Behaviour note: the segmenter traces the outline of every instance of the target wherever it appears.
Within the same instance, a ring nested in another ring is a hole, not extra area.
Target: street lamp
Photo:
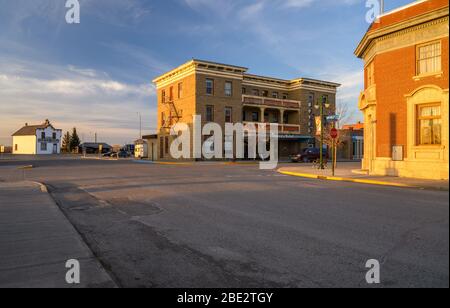
[[[324,108],[328,108],[330,107],[330,103],[328,101],[328,97],[324,95],[321,100],[319,98],[317,101],[315,108],[320,110],[320,163],[319,168],[323,170],[324,168],[325,170],[324,163],[323,154],[324,134]]]

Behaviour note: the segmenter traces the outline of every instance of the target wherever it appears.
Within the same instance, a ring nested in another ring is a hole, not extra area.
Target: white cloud
[[[155,88],[150,84],[131,84],[112,79],[104,73],[91,69],[82,69],[71,66],[57,66],[38,63],[25,62],[9,58],[0,60],[0,143],[11,143],[10,135],[25,123],[39,123],[48,118],[60,128],[68,130],[75,126],[79,129],[80,133],[88,136],[90,132],[97,132],[106,142],[115,143],[131,142],[138,137],[138,131],[137,112],[141,112],[144,120],[144,132],[149,133],[155,129],[156,109]]]
[[[284,5],[283,6],[287,8],[302,8],[307,7],[314,3],[316,1],[314,0],[286,0]]]

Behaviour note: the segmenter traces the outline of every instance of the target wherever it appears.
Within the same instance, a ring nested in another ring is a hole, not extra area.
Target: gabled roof
[[[55,129],[51,124],[49,120],[46,120],[43,124],[37,125],[29,125],[27,124],[12,135],[13,137],[16,136],[35,136],[38,129],[45,129],[49,127],[52,127],[55,131]]]

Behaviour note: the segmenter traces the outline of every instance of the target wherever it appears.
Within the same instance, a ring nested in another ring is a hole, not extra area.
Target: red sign
[[[338,136],[338,130],[335,128],[334,128],[330,131],[330,135],[332,139],[336,139]]]

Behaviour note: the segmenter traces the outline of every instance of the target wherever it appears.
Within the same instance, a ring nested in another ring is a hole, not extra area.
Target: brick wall
[[[439,77],[434,76],[426,77],[416,80],[413,78],[416,74],[416,46],[411,46],[380,54],[374,58],[375,80],[377,91],[377,157],[391,157],[392,145],[404,145],[406,150],[407,137],[406,100],[405,95],[424,85],[434,84],[444,89],[448,88],[449,82],[448,78],[449,74],[448,68],[449,64],[448,43],[448,37],[441,40],[442,52],[442,61],[443,75]]]

